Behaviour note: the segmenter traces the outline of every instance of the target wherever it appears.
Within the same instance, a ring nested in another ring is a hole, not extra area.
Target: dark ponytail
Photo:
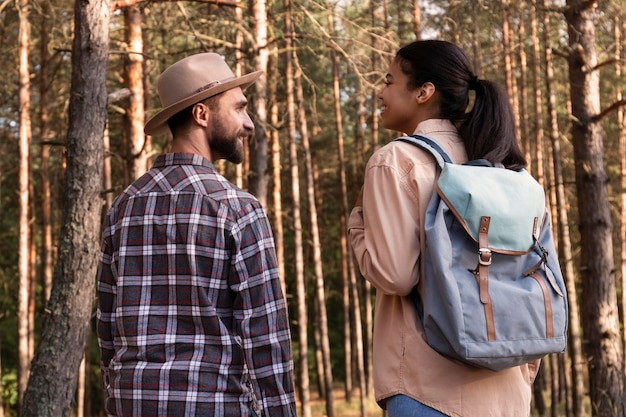
[[[499,84],[486,80],[480,80],[475,83],[476,96],[473,107],[459,127],[459,132],[464,141],[469,159],[486,159],[494,163],[502,163],[506,168],[518,170],[526,166],[526,161],[516,137],[514,115],[507,94]]]
[[[512,107],[504,90],[494,82],[478,79],[467,57],[460,48],[449,42],[437,40],[425,40],[414,42],[400,49],[396,56],[396,60],[409,79],[407,88],[415,89],[427,82],[431,82],[439,94],[440,117],[451,120],[459,129],[460,135],[464,142],[469,159],[486,159],[494,164],[501,163],[507,168],[516,170],[526,166],[526,160],[517,141]],[[473,108],[468,112],[469,96],[470,89],[476,92]]]

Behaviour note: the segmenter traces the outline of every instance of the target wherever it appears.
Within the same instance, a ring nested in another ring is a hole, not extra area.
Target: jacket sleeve
[[[369,162],[366,171],[362,195],[362,205],[357,204],[352,211],[348,222],[349,236],[356,260],[363,276],[379,290],[386,294],[404,296],[409,294],[418,281],[420,246],[420,228],[419,224],[420,212],[416,184],[410,182],[405,172],[386,164],[378,164]]]

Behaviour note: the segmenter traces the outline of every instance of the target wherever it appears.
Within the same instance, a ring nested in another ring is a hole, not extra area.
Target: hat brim
[[[263,71],[256,71],[237,78],[224,82],[172,104],[162,109],[151,118],[146,124],[144,128],[145,134],[155,136],[153,135],[166,134],[169,130],[167,120],[174,115],[184,109],[192,105],[200,102],[208,98],[237,87],[241,87],[244,90],[255,82],[263,73]]]

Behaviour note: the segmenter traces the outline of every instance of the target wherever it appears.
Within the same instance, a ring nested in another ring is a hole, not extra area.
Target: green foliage
[[[15,369],[13,369],[8,371],[4,370],[2,377],[2,400],[6,410],[8,408],[13,409],[17,407],[18,400],[17,377],[17,373]]]

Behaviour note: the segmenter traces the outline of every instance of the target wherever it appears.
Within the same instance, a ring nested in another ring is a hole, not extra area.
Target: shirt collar
[[[155,159],[153,167],[156,168],[160,168],[168,166],[179,165],[193,165],[202,166],[214,169],[213,163],[207,159],[197,154],[189,153],[168,153],[166,154],[161,154]]]

